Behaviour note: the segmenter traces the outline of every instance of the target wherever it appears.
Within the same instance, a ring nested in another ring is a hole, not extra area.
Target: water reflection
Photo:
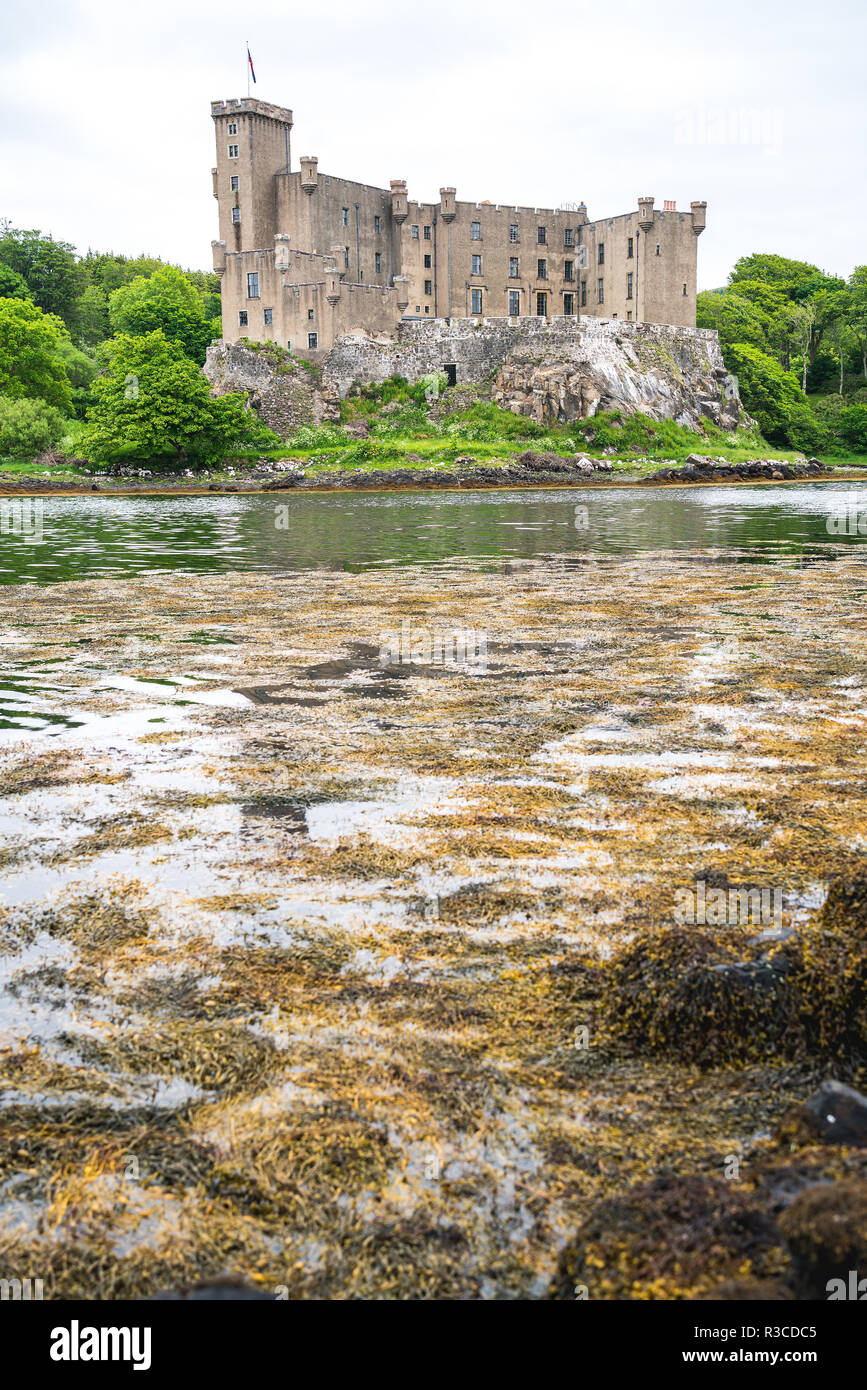
[[[651,489],[631,488],[380,494],[274,494],[192,497],[42,497],[39,537],[5,529],[0,538],[0,583],[45,582],[178,569],[195,572],[321,568],[355,570],[393,564],[434,563],[459,557],[480,559],[525,558],[552,553],[602,553],[614,556],[655,549],[739,549],[758,559],[778,554],[831,554],[827,546],[864,543],[867,535],[829,532],[827,519],[856,501],[867,512],[867,485],[823,482],[774,487]]]

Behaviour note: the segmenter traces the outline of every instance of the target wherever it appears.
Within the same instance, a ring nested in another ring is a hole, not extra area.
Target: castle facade
[[[312,361],[321,360],[337,338],[350,334],[393,335],[403,320],[524,318],[577,320],[582,317],[695,327],[697,238],[705,226],[706,203],[695,201],[685,213],[667,201],[659,211],[652,197],[639,198],[634,211],[591,222],[584,204],[551,209],[458,201],[454,187],[441,187],[438,203],[411,201],[405,179],[393,179],[388,190],[318,171],[318,158],[304,155],[293,170],[291,150],[292,111],[252,98],[212,102],[217,154],[212,186],[219,210],[219,238],[212,243],[215,270],[221,275],[223,339],[271,340]]]

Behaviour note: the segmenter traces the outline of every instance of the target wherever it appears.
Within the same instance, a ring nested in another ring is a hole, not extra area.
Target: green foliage
[[[827,438],[827,432],[813,414],[794,376],[784,371],[780,363],[766,353],[746,344],[737,344],[729,347],[725,362],[737,376],[740,396],[748,412],[756,418],[763,436],[772,443],[789,444],[796,449],[807,450],[820,448]]]
[[[836,421],[836,431],[840,439],[854,451],[867,453],[867,404],[846,405],[838,414]]]
[[[98,371],[97,362],[85,352],[75,346],[70,337],[63,337],[58,345],[55,355],[56,359],[62,366],[71,384],[73,411],[78,418],[83,418],[86,410],[94,401],[90,387]]]
[[[76,259],[74,247],[70,243],[56,241],[50,237],[43,237],[38,230],[17,230],[4,223],[0,229],[0,261],[13,269],[25,281],[36,304],[48,313],[60,316],[70,327],[74,322],[75,304],[85,284],[85,277]]]
[[[238,394],[212,398],[206,380],[178,342],[169,341],[159,330],[139,337],[120,335],[103,348],[106,370],[94,383],[95,403],[88,412],[80,447],[96,462],[112,462],[129,459],[210,464],[222,458],[226,453],[277,442],[277,436],[263,428]]]
[[[18,299],[0,299],[0,394],[16,399],[23,397],[38,397],[62,410],[70,410],[72,403],[70,384],[65,369],[57,354],[59,346],[66,333],[63,322],[54,315],[47,314],[30,301]]]
[[[43,451],[56,446],[66,431],[67,423],[61,411],[41,400],[29,398],[12,399],[0,395],[0,455],[11,457],[30,458]]]
[[[464,439],[470,442],[493,442],[514,440],[537,439],[546,434],[546,427],[524,416],[517,415],[492,403],[479,402],[460,412],[449,416],[445,429],[447,437]]]
[[[213,336],[213,326],[206,317],[201,295],[183,272],[172,266],[164,266],[148,277],[141,276],[112,294],[109,303],[109,318],[115,332],[133,336],[143,336],[160,330],[168,340],[178,342],[188,357],[200,365],[204,362],[206,349]]]
[[[331,450],[344,447],[349,442],[349,437],[340,426],[322,425],[316,426],[306,425],[300,427],[287,442],[287,447],[308,451],[319,450]]]
[[[30,299],[31,295],[26,282],[20,274],[5,262],[0,261],[0,298],[9,298]]]

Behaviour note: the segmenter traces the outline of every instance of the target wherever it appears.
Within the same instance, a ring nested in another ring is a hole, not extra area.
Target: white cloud
[[[809,0],[735,0],[719,7],[679,0],[622,0],[610,6],[553,0],[535,11],[512,0],[443,1],[424,9],[388,0],[334,0],[325,8],[268,0],[251,0],[245,8],[219,0],[152,0],[145,9],[88,0],[73,4],[6,2],[0,77],[0,120],[4,134],[3,213],[19,226],[37,226],[85,247],[155,253],[191,266],[208,266],[217,217],[209,185],[214,146],[209,101],[246,92],[245,41],[249,39],[257,69],[256,95],[294,109],[293,155],[317,153],[323,170],[387,186],[390,177],[407,177],[411,197],[435,197],[441,184],[456,184],[459,197],[548,205],[585,199],[592,218],[626,211],[645,191],[687,207],[691,197],[708,200],[708,227],[699,244],[700,285],[722,284],[738,255],[772,249],[844,274],[866,258],[863,240],[865,201],[862,76],[866,18],[857,0],[839,0],[819,13]]]

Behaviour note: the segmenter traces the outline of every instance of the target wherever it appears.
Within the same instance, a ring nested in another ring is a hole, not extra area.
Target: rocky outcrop
[[[757,459],[734,463],[721,458],[715,458],[692,454],[679,466],[663,468],[642,479],[643,484],[725,481],[744,481],[753,479],[776,480],[792,480],[831,475],[831,468],[815,458],[805,462],[791,463],[774,459]]]
[[[496,319],[402,322],[394,339],[353,334],[337,341],[324,360],[323,376],[343,397],[355,382],[380,382],[396,374],[411,380],[443,371],[459,386],[483,385],[499,405],[546,426],[573,421],[607,410],[639,411],[657,420],[668,419],[696,428],[706,419],[728,431],[750,422],[741,407],[736,380],[725,369],[717,334],[711,330],[595,319]]]
[[[321,382],[319,371],[273,344],[218,343],[209,347],[203,370],[214,394],[221,395],[233,392],[246,392],[250,403],[264,423],[282,437],[287,438],[303,425],[339,422],[339,397],[332,385]]]

